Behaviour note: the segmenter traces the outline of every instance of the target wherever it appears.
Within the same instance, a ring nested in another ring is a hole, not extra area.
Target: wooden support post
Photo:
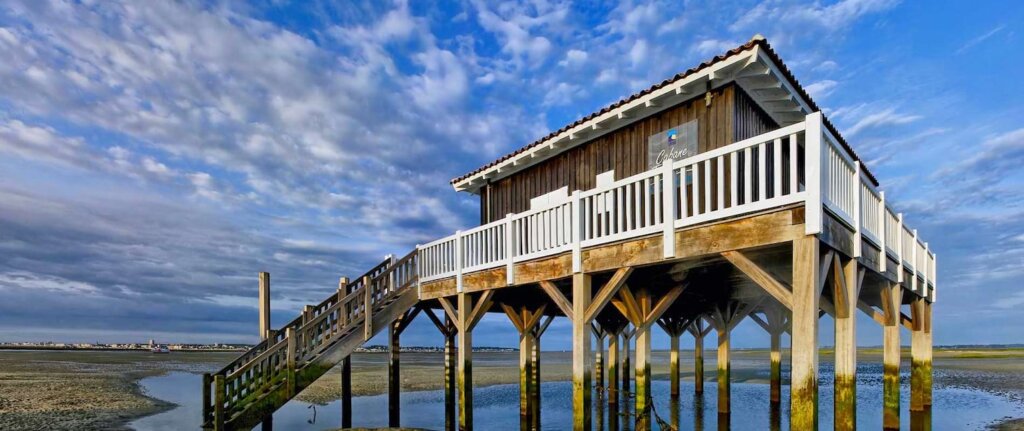
[[[770,336],[770,404],[774,406],[781,406],[781,337],[782,331],[771,331]]]
[[[832,266],[833,272],[832,294],[835,311],[835,336],[834,395],[834,430],[839,431],[852,431],[856,429],[856,318],[858,299],[858,264],[856,259],[850,259],[843,263],[837,254]]]
[[[926,389],[930,386],[931,374],[930,342],[926,328],[928,322],[926,310],[927,304],[925,297],[915,297],[911,304],[912,323],[911,344],[911,411],[919,412],[926,410]]]
[[[673,399],[677,399],[680,394],[680,381],[679,358],[679,349],[680,333],[673,331],[668,334],[670,338],[670,356],[669,360],[670,376],[670,397]]]
[[[573,429],[577,431],[589,431],[591,427],[591,372],[590,368],[591,328],[586,319],[587,310],[591,300],[591,275],[583,273],[575,273],[572,277],[572,297],[573,327],[572,331],[573,363]]]
[[[793,241],[792,267],[793,275],[792,295],[791,390],[791,429],[818,430],[818,388],[817,381],[818,359],[818,330],[820,287],[820,261],[819,242],[817,237],[810,235]]]
[[[608,428],[611,430],[617,430],[618,419],[619,391],[619,360],[620,332],[611,332],[609,336],[607,363],[607,380],[608,384],[607,397],[609,408],[608,414],[609,420]]]
[[[473,426],[472,411],[472,342],[470,323],[472,311],[472,300],[469,293],[458,293],[457,298],[457,310],[459,323],[458,338],[458,376],[457,381],[459,401],[459,430],[464,431],[471,431]]]
[[[923,401],[926,408],[932,406],[933,390],[933,369],[932,365],[933,357],[933,331],[932,312],[933,302],[924,302],[924,316],[925,350],[924,378],[923,391]]]
[[[458,330],[455,324],[450,317],[446,317],[445,324],[445,356],[444,360],[445,370],[445,429],[448,431],[455,431],[457,422],[456,413],[456,389],[457,385],[456,366],[457,361],[456,340]]]
[[[389,427],[396,428],[400,426],[400,386],[401,382],[400,373],[400,338],[399,321],[395,321],[389,325],[388,374],[388,399]]]
[[[225,376],[222,374],[218,374],[214,376],[215,393],[214,398],[215,402],[214,407],[214,430],[219,431],[225,430],[225,422],[226,420],[224,408],[224,404],[226,400],[226,387]]]
[[[352,386],[351,363],[351,354],[342,360],[341,369],[341,428],[352,428]]]
[[[204,373],[202,376],[203,391],[202,389],[202,412],[204,425],[212,420],[212,408],[213,404],[212,395],[213,376],[209,373]]]
[[[731,411],[731,392],[730,377],[731,371],[730,348],[730,331],[728,327],[724,325],[715,324],[718,344],[717,351],[717,383],[718,405],[719,421],[729,416]]]
[[[604,373],[605,369],[604,354],[604,347],[605,333],[602,331],[595,330],[595,340],[596,344],[594,372],[594,385],[597,389],[598,397],[604,397],[604,382],[605,378]]]
[[[287,372],[286,381],[288,398],[293,397],[296,393],[296,364],[297,366],[296,351],[296,334],[294,328],[290,327],[286,329],[287,350],[286,353],[286,366]]]
[[[373,337],[372,322],[373,313],[372,310],[372,279],[369,275],[363,277],[363,286],[364,292],[363,296],[364,310],[363,316],[364,320],[364,342]]]
[[[699,395],[703,394],[704,386],[704,358],[703,354],[704,346],[704,320],[698,317],[692,325],[693,330],[692,333],[694,337],[694,372],[695,394]]]
[[[622,338],[622,354],[621,377],[622,385],[621,392],[623,395],[623,405],[625,405],[628,394],[632,391],[631,386],[631,375],[632,371],[631,362],[631,341],[633,330],[626,331],[623,331]]]
[[[531,430],[540,430],[541,400],[541,395],[540,358],[540,337],[543,331],[539,331],[534,335],[534,340],[531,357],[531,369],[532,373],[531,377],[530,394],[530,404]]]
[[[883,429],[900,429],[900,378],[899,374],[900,360],[900,329],[898,316],[900,300],[901,288],[897,283],[882,289],[883,310],[885,315],[885,323],[883,333]]]
[[[651,429],[651,425],[654,421],[652,410],[650,363],[651,347],[651,331],[649,326],[643,325],[636,328],[635,366],[635,404],[636,424],[633,430],[640,431],[647,431]],[[637,300],[643,303],[646,295],[649,304],[649,295],[639,293]]]
[[[259,334],[260,340],[266,340],[271,329],[270,292],[270,276],[268,272],[259,272],[259,291],[258,295],[259,307]]]
[[[532,411],[533,375],[532,367],[533,363],[533,349],[534,337],[532,331],[524,331],[520,336],[519,352],[520,380],[520,429],[523,431],[529,431],[532,426],[532,420],[531,415]]]

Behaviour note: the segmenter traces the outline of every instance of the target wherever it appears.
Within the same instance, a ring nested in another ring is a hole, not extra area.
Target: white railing
[[[869,182],[861,181],[860,206],[861,232],[864,237],[877,246],[881,247],[882,243],[882,233],[884,232],[883,219],[883,204],[881,196]]]
[[[505,266],[508,283],[512,283],[515,263],[563,253],[573,253],[573,271],[581,271],[581,249],[638,237],[662,234],[666,259],[675,255],[675,229],[716,221],[794,204],[805,204],[807,234],[819,234],[822,229],[822,212],[827,211],[861,238],[870,242],[908,271],[934,284],[934,255],[886,202],[885,194],[877,189],[862,171],[861,166],[823,125],[820,113],[813,113],[802,122],[681,160],[666,160],[662,166],[585,191],[578,191],[544,206],[517,214],[419,246],[419,279],[421,283],[455,276],[458,291],[462,291],[462,274]],[[853,253],[859,258],[861,251],[859,240]],[[884,272],[886,259],[882,258],[879,270]]]

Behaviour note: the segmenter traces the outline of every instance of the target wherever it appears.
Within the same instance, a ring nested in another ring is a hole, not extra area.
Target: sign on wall
[[[680,160],[697,155],[697,137],[698,129],[696,119],[648,137],[648,169],[661,166],[665,159]]]

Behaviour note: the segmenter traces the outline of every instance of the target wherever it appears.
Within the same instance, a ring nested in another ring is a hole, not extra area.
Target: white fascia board
[[[453,184],[454,190],[476,193],[478,188],[484,184],[486,179],[494,180],[502,178],[534,164],[541,162],[558,153],[596,138],[663,110],[672,105],[667,103],[657,103],[658,99],[695,93],[683,88],[693,84],[707,81],[709,77],[723,69],[734,67],[739,62],[746,66],[760,61],[770,68],[774,67],[771,61],[763,57],[760,46],[756,45],[753,48],[716,63],[694,74],[672,83],[580,124],[553,137],[530,149]],[[549,150],[556,147],[555,151]]]

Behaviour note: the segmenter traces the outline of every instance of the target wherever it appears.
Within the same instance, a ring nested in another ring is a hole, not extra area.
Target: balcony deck
[[[815,235],[834,249],[860,261],[861,266],[929,301],[935,301],[935,255],[885,200],[885,196],[822,124],[820,113],[813,113],[802,122],[683,160],[667,161],[660,167],[587,191],[574,191],[565,199],[417,246],[420,300],[568,277],[577,272],[591,273],[623,267],[669,263],[717,255],[721,252],[785,244],[806,235]]]

